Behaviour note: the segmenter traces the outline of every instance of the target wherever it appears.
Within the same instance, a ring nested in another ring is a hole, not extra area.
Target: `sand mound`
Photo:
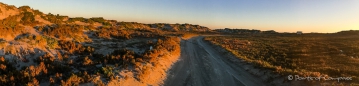
[[[0,14],[0,20],[1,20],[9,16],[16,15],[20,14],[19,13],[18,9],[14,6],[9,6],[5,4],[0,3],[0,11],[1,9]]]
[[[79,21],[75,21],[75,24],[80,25],[86,26],[90,24],[83,22]]]
[[[38,15],[35,16],[35,21],[37,21],[46,25],[49,25],[47,24],[51,25],[52,23],[46,20],[45,20]]]

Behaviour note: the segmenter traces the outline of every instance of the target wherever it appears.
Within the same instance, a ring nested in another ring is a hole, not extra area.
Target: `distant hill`
[[[214,31],[222,33],[226,33],[237,34],[252,34],[267,33],[278,33],[273,30],[268,31],[264,31],[252,29],[253,30],[247,29],[236,29],[227,28],[223,29],[215,29]]]
[[[359,35],[359,30],[345,30],[347,31],[343,31],[337,32],[337,34],[348,35]]]
[[[224,29],[214,29],[213,31],[221,33],[239,34],[257,34],[262,33],[266,34],[271,33],[269,34],[274,33],[280,33],[273,30],[264,31],[252,29],[253,30],[249,29],[236,29],[226,28]],[[342,30],[344,31],[340,31],[335,33],[329,33],[332,34],[348,35],[359,35],[359,30]],[[321,33],[314,32],[310,33],[305,33],[308,34],[329,34],[327,33]],[[285,33],[290,33],[290,32],[282,32]],[[295,32],[291,32],[294,33],[296,34]]]

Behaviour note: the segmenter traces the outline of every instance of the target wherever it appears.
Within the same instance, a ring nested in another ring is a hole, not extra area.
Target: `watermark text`
[[[320,80],[327,81],[339,81],[337,82],[344,81],[348,81],[352,80],[352,77],[332,77],[324,76],[322,75],[317,77],[307,76],[303,77],[305,76],[294,75],[293,77],[293,75],[289,75],[288,78],[288,80],[303,81],[301,80],[316,81],[322,81]]]

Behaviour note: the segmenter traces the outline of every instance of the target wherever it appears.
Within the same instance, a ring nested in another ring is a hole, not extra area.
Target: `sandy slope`
[[[110,86],[158,86],[162,85],[167,76],[166,73],[177,60],[178,60],[180,51],[173,51],[171,52],[167,52],[165,55],[158,58],[157,59],[155,63],[147,63],[139,69],[136,68],[135,70],[139,70],[140,71],[145,73],[140,75],[142,76],[141,77],[137,76],[139,73],[132,70],[123,70],[119,72],[119,78],[112,81],[109,81],[107,85]],[[83,84],[84,86],[87,84]]]
[[[268,84],[260,78],[251,74],[237,64],[233,63],[226,59],[216,50],[209,45],[203,42],[202,37],[196,37],[185,41],[181,41],[181,56],[179,61],[172,67],[168,73],[168,77],[164,84],[166,86],[183,86],[187,85],[194,86],[260,86]]]
[[[35,18],[36,21],[43,23],[43,25],[51,25],[52,23],[46,20],[45,20],[38,15],[36,15]]]
[[[111,83],[107,85],[110,86],[157,86],[161,85],[166,78],[166,71],[170,68],[172,64],[176,62],[178,58],[178,55],[167,55],[169,56],[160,57],[162,58],[158,60],[160,64],[156,66],[148,65],[147,64],[147,68],[149,68],[149,70],[147,70],[148,75],[145,76],[140,79],[142,80],[137,80],[134,76],[133,72],[127,72],[123,71],[119,74],[123,77],[127,77],[125,78],[120,78],[118,83]]]
[[[12,8],[14,9],[6,9],[6,7],[7,5],[0,3],[0,11],[1,9],[0,16],[0,20],[1,20],[8,17],[9,16],[11,16],[19,14],[19,12],[17,8],[15,7]]]
[[[73,22],[78,25],[81,25],[86,26],[90,24],[84,22],[78,21]]]

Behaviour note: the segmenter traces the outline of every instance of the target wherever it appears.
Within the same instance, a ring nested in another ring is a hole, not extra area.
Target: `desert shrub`
[[[34,79],[30,79],[32,80],[28,82],[26,86],[39,86],[39,82],[36,78],[32,78]]]
[[[59,47],[58,46],[58,41],[56,39],[44,36],[42,36],[44,40],[45,39],[47,43],[47,44],[51,50],[52,49]]]
[[[20,34],[23,33],[24,29],[23,27],[19,25],[19,21],[18,23],[17,20],[19,17],[18,15],[14,16],[10,16],[2,20],[0,20],[0,37],[8,36],[12,36],[13,38],[16,34]]]
[[[112,37],[120,39],[128,39],[132,38],[131,35],[131,33],[130,32],[126,30],[122,30],[113,28],[106,28],[102,27],[102,29],[101,27],[97,33],[96,31],[96,34],[98,37],[103,38],[110,39]]]
[[[0,56],[0,73],[3,74],[8,74],[12,72],[12,70],[17,70],[12,66],[13,64],[6,60],[5,59],[3,56]]]
[[[46,36],[38,35],[34,35],[27,33],[23,34],[19,37],[14,39],[17,41],[27,42],[28,44],[32,45],[36,45],[42,47],[49,47],[50,49],[54,49],[58,47],[58,41],[56,39]]]
[[[18,20],[17,19],[21,16],[10,16],[2,20],[1,21],[1,26],[3,26],[3,28],[13,28],[16,29],[14,27],[18,25],[20,23],[16,21]]]
[[[17,9],[16,6],[12,5],[6,5],[8,6],[4,6],[6,10],[13,10]]]
[[[46,35],[47,35],[58,38],[61,40],[71,39],[76,41],[79,42],[83,42],[89,40],[89,38],[87,36],[83,34],[84,26],[76,25],[68,25],[58,24],[54,24],[56,25],[49,26],[45,26],[42,30],[42,32]],[[40,30],[41,27],[37,28]]]
[[[32,9],[28,6],[20,6],[18,9],[22,11],[27,11],[28,9]]]
[[[32,12],[28,12],[26,11],[20,14],[23,15],[23,16],[20,21],[20,23],[22,23],[24,25],[33,25],[37,23],[37,21],[35,21],[35,16]]]
[[[106,20],[102,17],[94,17],[89,19],[95,22],[104,23],[105,21]]]
[[[6,65],[2,64],[0,64],[0,69],[5,71],[6,69]]]
[[[52,23],[59,24],[61,24],[63,22],[63,18],[64,19],[69,16],[61,16],[58,14],[56,15],[49,13],[47,15],[43,16],[41,16],[42,18]]]
[[[86,66],[91,65],[93,63],[91,59],[90,59],[86,56],[83,60],[83,65]]]
[[[41,46],[46,46],[50,48],[50,49],[54,49],[58,47],[58,41],[55,39],[47,36],[35,35],[37,36],[28,36],[27,39],[33,40],[37,41],[36,42],[35,44],[37,44]],[[32,39],[30,38],[32,37]]]
[[[107,56],[103,58],[108,61],[106,62],[109,64],[116,64],[118,63],[123,66],[128,66],[126,65],[131,64],[131,61],[134,60],[138,57],[139,57],[141,56],[137,54],[130,50],[124,49],[117,49],[119,50],[115,50],[108,56]]]
[[[102,25],[107,26],[111,26],[112,24],[108,22],[103,22]]]
[[[105,83],[101,82],[103,81],[99,79],[95,79],[91,82],[93,82],[95,86],[106,86]]]
[[[85,47],[80,44],[75,43],[77,42],[71,41],[65,41],[61,40],[63,41],[59,41],[59,45],[61,48],[61,49],[65,50],[71,54],[78,53],[78,54],[85,53],[90,53],[94,52],[94,48],[89,47],[91,46]]]
[[[87,19],[86,19],[82,17],[75,17],[73,18],[69,18],[68,22],[69,20],[69,22],[73,22],[77,21],[86,22]]]
[[[83,82],[83,79],[82,78],[77,76],[78,75],[73,74],[65,81],[61,80],[61,85],[64,86],[79,86],[79,84]]]
[[[38,15],[42,16],[44,13],[38,10],[34,10],[33,9],[34,15]]]
[[[0,82],[0,85],[15,85],[16,82],[16,85],[31,85],[35,86],[39,85],[39,81],[38,80],[43,78],[38,78],[38,76],[41,76],[47,73],[47,70],[44,64],[42,63],[41,63],[37,66],[30,65],[29,67],[24,67],[26,68],[19,71],[15,69],[14,70],[8,69],[9,72],[1,74],[10,75],[5,77],[7,77],[11,80],[6,80],[6,82]],[[12,67],[10,66],[9,66],[7,67]]]
[[[48,53],[45,53],[45,54],[41,56],[37,59],[35,61],[39,63],[41,62],[45,62],[46,64],[50,64],[54,62],[56,58],[52,56]]]
[[[106,29],[102,29],[96,33],[97,36],[101,38],[110,39],[111,37],[109,31],[105,30]]]
[[[106,67],[102,67],[101,72],[103,74],[108,78],[113,77],[114,76],[113,69],[113,68],[109,66],[104,66]]]
[[[62,54],[58,51],[56,52],[58,60],[61,61],[63,60],[63,58]]]
[[[179,42],[180,40],[176,37],[166,37],[162,40],[163,39],[158,39],[157,43],[154,44],[154,46],[153,50],[151,50],[147,51],[144,55],[145,58],[150,58],[148,59],[156,60],[154,59],[162,55],[167,52],[170,52],[174,54],[178,54],[178,53],[180,50]]]
[[[117,27],[120,29],[150,29],[151,27],[149,25],[135,22],[118,22],[115,24],[119,26]]]
[[[88,71],[84,71],[83,74],[82,72],[80,76],[79,74],[80,78],[81,76],[82,78],[85,83],[90,82],[94,79],[86,72]]]
[[[0,63],[1,63],[5,62],[5,58],[2,56],[0,56]]]

